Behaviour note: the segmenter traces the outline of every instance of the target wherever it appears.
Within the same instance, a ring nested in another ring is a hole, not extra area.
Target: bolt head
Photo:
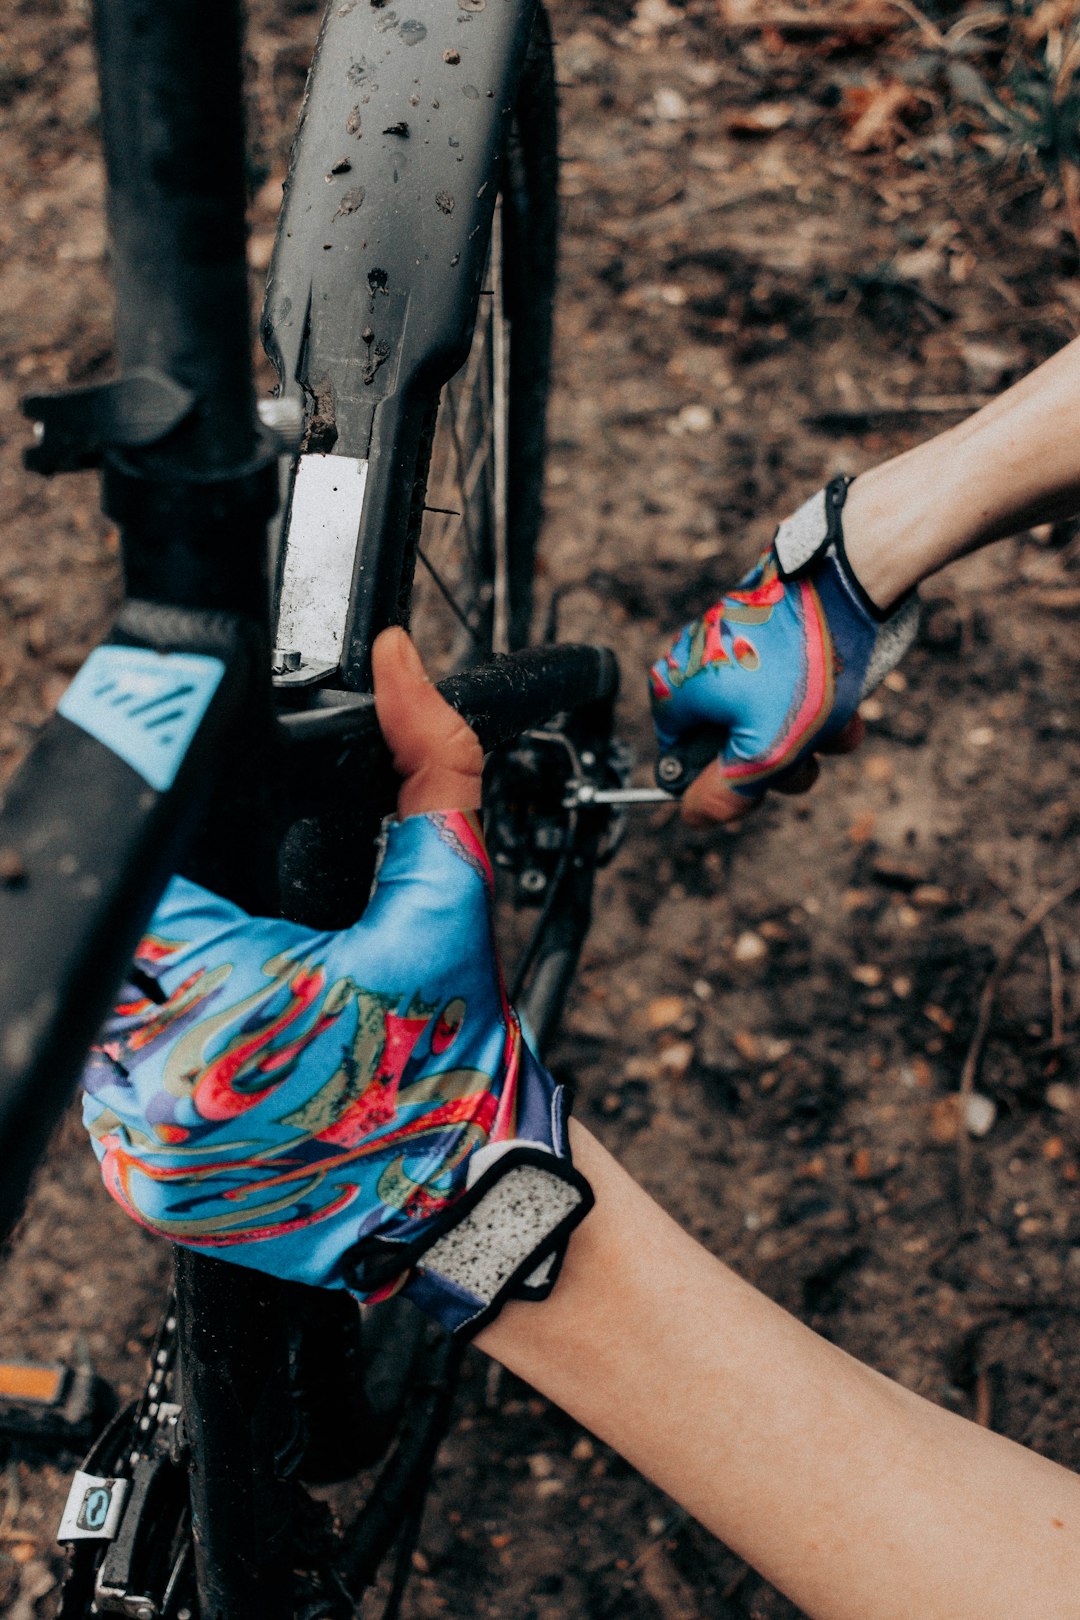
[[[669,785],[679,780],[683,774],[683,765],[675,756],[665,755],[660,758],[657,768],[657,775],[662,783]]]

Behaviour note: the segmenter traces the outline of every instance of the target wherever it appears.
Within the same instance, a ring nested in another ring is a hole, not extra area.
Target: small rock
[[[752,1032],[744,1030],[736,1030],[732,1036],[732,1042],[740,1056],[746,1061],[752,1063],[757,1062],[761,1055],[761,1050],[758,1040]]]
[[[660,1055],[659,1063],[664,1073],[673,1079],[683,1079],[694,1058],[694,1047],[690,1041],[679,1041],[667,1046]]]
[[[743,965],[750,965],[761,961],[766,957],[768,948],[763,938],[753,931],[746,930],[737,937],[732,949],[733,960]]]
[[[711,430],[715,420],[711,408],[700,404],[687,404],[681,408],[671,424],[676,432],[683,433],[703,434]]]
[[[914,859],[891,852],[885,851],[875,857],[872,868],[875,878],[887,886],[902,889],[911,889],[926,882],[927,874],[924,866]]]
[[[912,994],[913,982],[907,975],[898,975],[891,980],[891,988],[894,995],[901,1000],[907,999]]]
[[[0,885],[10,888],[21,886],[26,880],[26,870],[22,857],[13,846],[0,847]]]
[[[864,811],[855,817],[849,826],[848,835],[850,841],[855,844],[863,844],[869,842],[873,835],[876,824],[876,814],[872,811]]]
[[[789,102],[758,103],[752,108],[731,113],[725,120],[725,129],[732,135],[745,137],[768,136],[789,124],[793,115],[793,107]]]
[[[655,117],[662,122],[678,122],[689,118],[691,109],[686,99],[677,89],[669,87],[660,87],[655,94],[653,108]]]
[[[595,1454],[595,1445],[589,1438],[583,1436],[576,1441],[570,1451],[570,1455],[573,1460],[579,1462],[591,1461]]]
[[[939,885],[923,883],[916,886],[911,895],[911,904],[922,909],[936,909],[950,905],[953,897],[947,889]]]
[[[966,741],[970,746],[981,749],[991,746],[995,740],[995,732],[991,726],[980,726],[970,729],[966,736]]]
[[[884,705],[878,698],[870,697],[860,703],[858,711],[861,717],[868,723],[876,723],[883,718],[885,711]]]
[[[1065,1114],[1074,1113],[1077,1109],[1078,1092],[1076,1088],[1063,1082],[1053,1082],[1046,1087],[1045,1096],[1047,1104],[1056,1111]]]
[[[547,1499],[562,1493],[564,1489],[563,1483],[559,1479],[547,1478],[539,1481],[536,1486],[536,1495],[542,1499]]]
[[[884,975],[882,969],[875,964],[866,963],[853,966],[851,970],[851,977],[857,983],[869,988],[875,988],[883,982]]]
[[[527,1462],[531,1474],[534,1479],[540,1480],[549,1477],[554,1471],[554,1464],[550,1455],[542,1452],[528,1455]]]
[[[997,1116],[997,1107],[993,1100],[984,1094],[976,1092],[967,1097],[964,1112],[965,1124],[969,1135],[978,1138],[986,1136],[992,1128]]]
[[[649,1029],[658,1030],[670,1027],[678,1022],[686,1010],[686,999],[679,995],[664,995],[652,999],[648,1004],[646,1010],[646,1021]]]
[[[888,672],[884,677],[882,683],[888,690],[899,693],[907,690],[909,684],[906,677],[898,668]]]
[[[868,781],[880,784],[885,784],[892,780],[894,773],[892,762],[883,755],[871,755],[865,759],[863,766],[863,772]]]

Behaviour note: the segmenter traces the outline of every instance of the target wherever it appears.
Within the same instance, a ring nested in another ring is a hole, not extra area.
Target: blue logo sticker
[[[112,1500],[112,1490],[107,1486],[95,1485],[87,1490],[77,1519],[78,1528],[93,1532],[101,1531],[107,1520]]]
[[[149,649],[105,644],[92,652],[59,702],[58,712],[118,755],[159,793],[169,789],[224,673],[224,663],[211,656],[183,653],[161,654]]]

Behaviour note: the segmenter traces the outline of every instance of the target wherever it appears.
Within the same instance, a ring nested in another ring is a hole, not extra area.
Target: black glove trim
[[[447,1280],[445,1286],[458,1293],[461,1300],[476,1299],[478,1310],[453,1331],[470,1337],[495,1316],[509,1297],[539,1300],[548,1297],[556,1283],[570,1236],[592,1208],[596,1200],[587,1179],[568,1161],[538,1145],[522,1144],[511,1147],[447,1208],[433,1217],[421,1235],[409,1241],[373,1236],[362,1239],[343,1254],[340,1265],[346,1285],[362,1294],[372,1293],[390,1283],[407,1270],[423,1269],[424,1257],[441,1238],[458,1227],[509,1173],[522,1167],[534,1168],[565,1183],[578,1195],[575,1203],[515,1266],[489,1301]],[[551,1254],[557,1258],[542,1282],[530,1285],[527,1280]],[[442,1277],[433,1269],[432,1278]]]

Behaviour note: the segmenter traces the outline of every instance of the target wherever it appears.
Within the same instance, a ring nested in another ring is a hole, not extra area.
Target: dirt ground
[[[1072,525],[1006,541],[931,582],[920,644],[865,709],[870,735],[859,755],[830,764],[810,798],[773,804],[733,837],[688,834],[664,812],[643,812],[600,886],[596,927],[554,1066],[577,1080],[580,1116],[703,1243],[827,1336],[906,1385],[1074,1467],[1080,1465],[1078,988],[1080,897],[1064,900],[1028,934],[999,985],[975,1084],[980,1129],[961,1177],[956,1092],[988,975],[1031,908],[1075,877],[1080,784],[1076,702],[1080,551]],[[1068,6],[1020,8],[1009,27],[983,5],[750,5],[748,0],[555,0],[563,117],[565,236],[542,591],[560,590],[562,635],[613,642],[625,664],[625,733],[650,756],[642,669],[672,630],[740,572],[780,516],[837,470],[854,472],[947,426],[1074,336],[1080,316],[1071,168],[1038,163],[972,87],[1052,79]],[[0,28],[0,410],[0,764],[9,772],[105,623],[117,593],[116,538],[98,514],[92,475],[43,483],[20,469],[22,393],[107,372],[110,338],[94,84],[85,0],[12,0]],[[514,1379],[493,1380],[474,1357],[441,1461],[407,1614],[538,1620],[782,1620],[798,1611],[599,1444]],[[165,1251],[109,1206],[74,1119],[60,1133],[3,1273],[0,1352],[56,1360],[87,1351],[125,1396],[135,1389],[167,1274]],[[281,121],[296,100],[316,19],[306,0],[257,0],[251,46],[256,127],[252,267],[266,268],[286,141]],[[53,1613],[61,1557],[51,1540],[65,1487],[61,1464],[9,1457],[0,1476],[0,1609],[15,1620]]]

